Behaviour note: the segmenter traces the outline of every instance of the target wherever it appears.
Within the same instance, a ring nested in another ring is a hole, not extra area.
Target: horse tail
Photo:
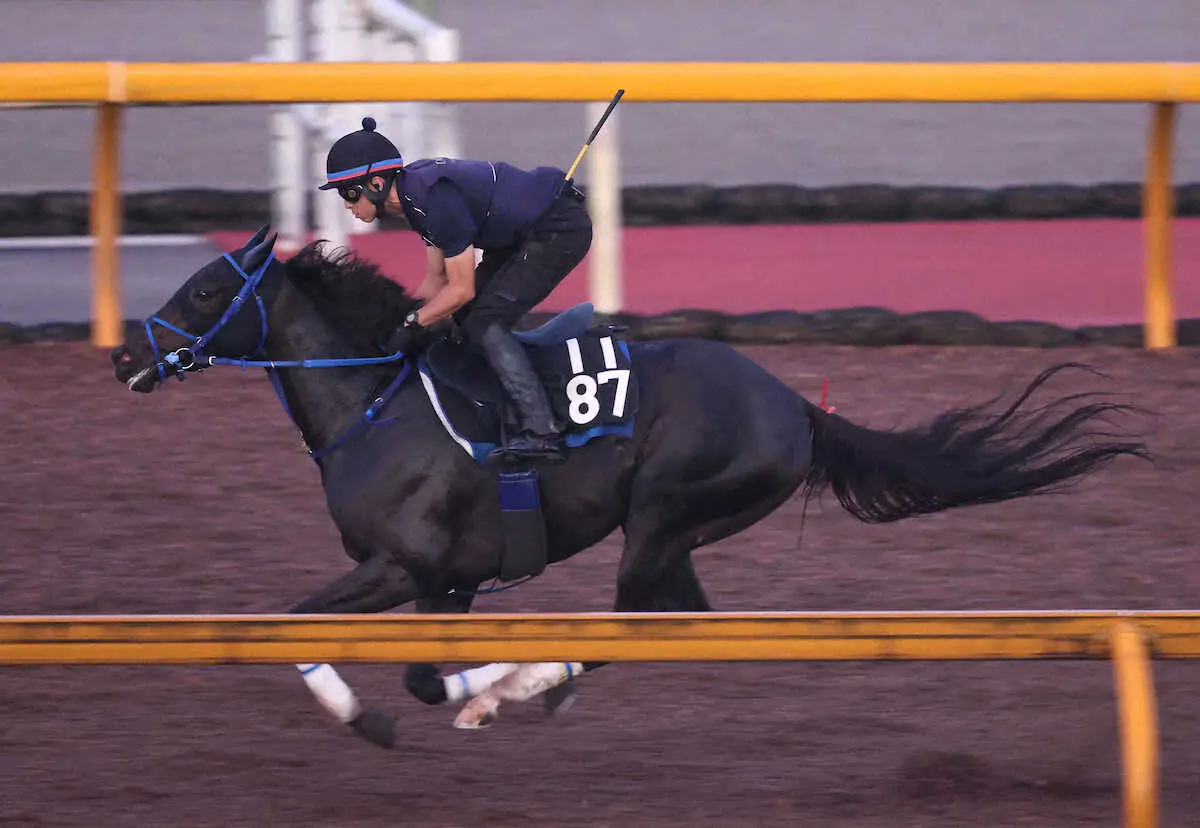
[[[841,505],[858,519],[870,523],[884,523],[965,506],[999,502],[1059,490],[1123,455],[1151,459],[1145,444],[1110,433],[1113,418],[1136,409],[1101,400],[1096,393],[1073,394],[1036,408],[1025,405],[1036,391],[1062,369],[1087,367],[1069,363],[1051,367],[1035,378],[1012,405],[997,415],[983,412],[994,400],[974,407],[946,411],[927,424],[908,430],[882,432],[860,426],[805,401],[813,432],[813,464],[801,488],[809,499],[831,488]]]

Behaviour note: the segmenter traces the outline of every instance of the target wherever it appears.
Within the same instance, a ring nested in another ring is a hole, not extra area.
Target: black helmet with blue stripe
[[[382,175],[389,181],[404,164],[401,153],[391,141],[376,131],[376,121],[369,116],[362,119],[362,129],[343,136],[334,143],[327,154],[327,182],[318,188],[325,191],[367,181],[375,175]]]

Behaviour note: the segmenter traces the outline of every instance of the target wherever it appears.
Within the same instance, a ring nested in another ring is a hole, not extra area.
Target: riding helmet
[[[346,134],[334,143],[327,154],[327,182],[318,188],[322,190],[332,189],[378,174],[393,173],[403,167],[404,162],[400,152],[390,140],[376,131],[376,122],[371,116],[362,118],[362,129]]]

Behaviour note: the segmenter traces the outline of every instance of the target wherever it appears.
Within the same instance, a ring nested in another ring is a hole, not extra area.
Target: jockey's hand
[[[408,316],[403,324],[391,335],[386,344],[387,353],[392,354],[399,352],[407,354],[413,350],[414,346],[426,329],[417,321],[415,312]]]

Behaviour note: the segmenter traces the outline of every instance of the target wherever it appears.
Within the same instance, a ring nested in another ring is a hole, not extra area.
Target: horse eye
[[[198,301],[205,301],[213,297],[212,291],[200,288],[195,290],[193,293],[193,298]]]

